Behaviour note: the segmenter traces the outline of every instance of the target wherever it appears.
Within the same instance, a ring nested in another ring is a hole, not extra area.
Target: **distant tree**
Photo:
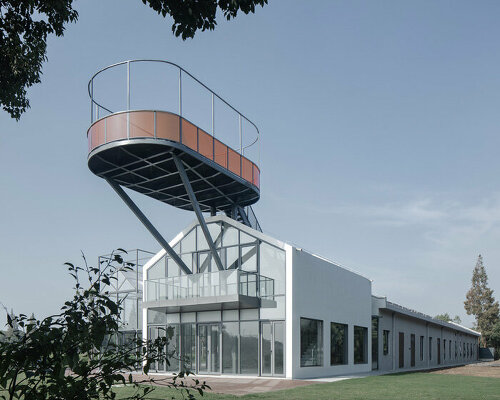
[[[86,264],[83,268],[67,263],[69,274],[75,279],[74,296],[65,302],[59,313],[40,320],[24,315],[14,316],[8,315],[8,324],[12,327],[16,322],[22,331],[17,340],[0,340],[0,399],[47,400],[111,400],[117,398],[112,386],[119,384],[133,387],[136,391],[125,399],[146,399],[154,389],[151,385],[142,386],[133,379],[132,372],[142,367],[143,373],[147,375],[151,364],[157,361],[168,364],[174,352],[167,352],[167,347],[174,331],[167,331],[167,336],[144,342],[140,336],[126,343],[114,340],[119,333],[120,319],[123,300],[116,301],[104,288],[109,287],[117,269],[116,262],[122,270],[127,268],[118,254],[108,260],[106,265],[91,267]],[[190,373],[186,371],[161,380],[162,385],[180,389],[185,398],[194,399],[193,391],[203,394],[206,385],[196,380],[188,384],[182,379]],[[142,383],[151,383],[158,380],[146,379]]]
[[[495,359],[499,359],[500,357],[500,321],[493,326],[489,334],[490,345],[494,347],[495,349]]]
[[[457,315],[453,318],[452,319],[448,312],[443,314],[439,314],[434,317],[436,319],[441,320],[447,322],[453,322],[459,324],[461,324],[461,318]]]
[[[18,120],[30,105],[26,90],[40,81],[42,65],[47,59],[46,51],[48,35],[64,36],[65,24],[78,20],[78,13],[73,8],[73,0],[0,0],[0,103],[5,111]],[[224,18],[228,20],[236,17],[239,11],[246,14],[255,12],[256,5],[264,6],[268,0],[140,0],[165,18],[169,14],[173,19],[172,30],[176,37],[181,36],[183,40],[194,37],[197,31],[213,30],[217,24],[216,15],[219,9],[222,13]]]
[[[479,255],[472,276],[472,284],[470,289],[466,295],[466,300],[464,303],[465,309],[468,315],[474,315],[476,322],[476,328],[483,334],[483,345],[488,341],[488,337],[493,327],[500,319],[500,312],[499,303],[493,298],[493,290],[488,287],[488,279],[481,254]]]

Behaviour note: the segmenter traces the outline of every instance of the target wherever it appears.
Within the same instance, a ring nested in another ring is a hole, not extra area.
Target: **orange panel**
[[[157,134],[157,138],[161,138],[179,142],[179,116],[170,113],[164,112],[157,112],[156,115]]]
[[[197,145],[197,127],[191,123],[183,119],[182,120],[182,143],[194,150],[198,152]]]
[[[106,118],[106,142],[109,143],[109,142],[121,139],[127,139],[127,113],[122,113],[120,114],[112,115]]]
[[[252,183],[252,167],[253,165],[251,161],[244,157],[242,157],[242,171],[241,176],[246,180],[251,183]]]
[[[215,144],[215,156],[214,158],[216,163],[224,167],[225,168],[227,168],[227,153],[228,149],[227,146],[222,143],[218,140],[214,138]]]
[[[95,123],[94,123],[90,129],[89,135],[90,147],[91,150],[105,143],[105,139],[104,120],[101,120]]]
[[[130,112],[130,138],[143,137],[154,137],[154,113],[151,111],[141,111],[137,112]]]
[[[255,165],[253,165],[253,184],[258,188],[260,188],[260,172],[259,168]]]
[[[241,166],[240,164],[241,156],[236,152],[230,148],[228,148],[228,169],[239,176],[241,176],[241,169],[240,171]]]
[[[200,129],[198,129],[198,141],[199,147],[198,152],[204,156],[212,160],[213,160],[213,137],[207,133]]]

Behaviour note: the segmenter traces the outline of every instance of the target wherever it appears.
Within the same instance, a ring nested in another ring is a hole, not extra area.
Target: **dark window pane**
[[[367,349],[368,329],[364,327],[354,326],[354,363],[357,364],[363,363],[367,363]]]
[[[339,365],[348,363],[347,351],[348,345],[348,326],[345,324],[331,323],[331,365]]]
[[[323,362],[323,345],[322,341],[323,337],[323,330],[322,321],[304,318],[300,318],[300,325],[301,357],[301,366],[321,366]]]

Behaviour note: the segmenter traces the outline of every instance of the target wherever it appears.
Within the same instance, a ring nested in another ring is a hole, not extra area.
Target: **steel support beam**
[[[174,154],[172,154],[173,159],[179,172],[180,176],[197,217],[207,242],[213,258],[219,270],[224,270],[223,265],[217,252],[204,218],[198,202],[195,195],[190,182],[183,165],[182,161]]]
[[[238,205],[237,210],[242,219],[244,224],[249,227],[251,227],[248,217],[246,213],[242,207]]]
[[[146,228],[165,250],[168,254],[186,274],[192,274],[192,272],[182,260],[172,247],[168,243],[147,218],[128,195],[126,193],[117,183],[110,179],[105,179],[108,183],[113,189],[127,205],[136,216],[143,224]]]

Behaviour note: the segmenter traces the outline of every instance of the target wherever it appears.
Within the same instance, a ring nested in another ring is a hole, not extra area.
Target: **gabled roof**
[[[205,218],[206,223],[223,222],[234,227],[239,230],[281,249],[285,249],[288,244],[283,242],[245,225],[237,221],[222,214]],[[193,220],[189,225],[172,239],[169,244],[172,248],[178,243],[194,228],[199,224],[197,220]],[[143,267],[143,271],[145,271],[153,265],[164,256],[166,255],[166,251],[162,249],[152,257]]]

